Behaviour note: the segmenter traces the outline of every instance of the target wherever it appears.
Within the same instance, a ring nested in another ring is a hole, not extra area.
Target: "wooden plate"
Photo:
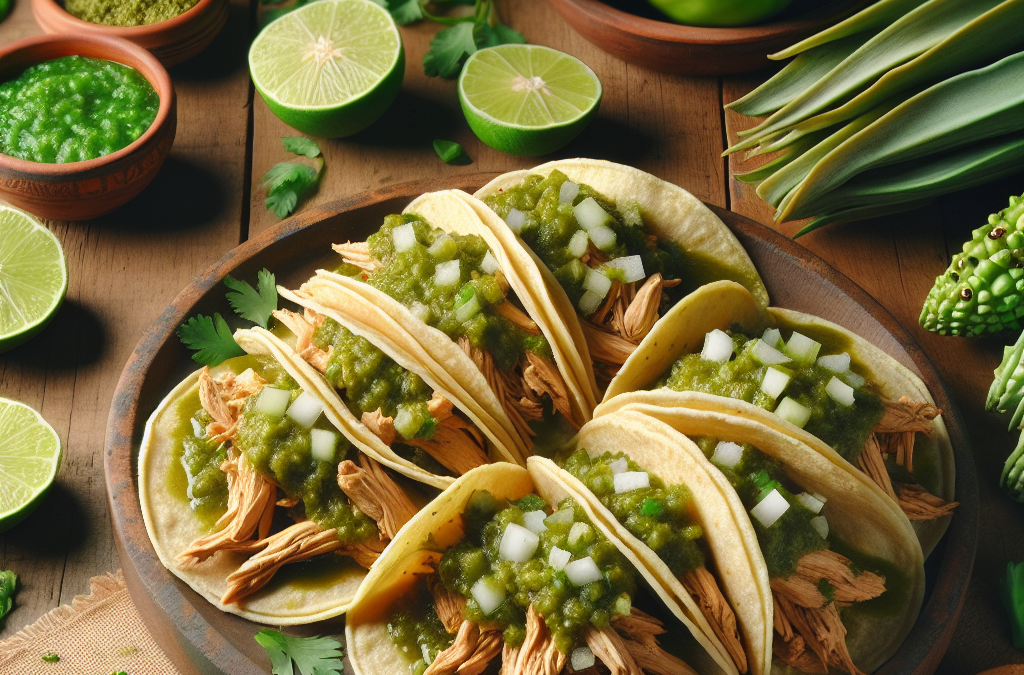
[[[756,71],[773,63],[766,57],[844,19],[876,0],[796,0],[780,15],[761,25],[730,28],[712,28],[688,26],[672,23],[644,0],[549,0],[555,9],[584,38],[602,50],[627,62],[662,72],[684,75],[724,75]]]
[[[269,672],[269,658],[252,638],[261,626],[216,609],[161,566],[144,527],[138,496],[136,471],[138,448],[145,421],[165,394],[196,366],[174,333],[187,316],[218,311],[230,317],[221,280],[227,274],[251,280],[263,266],[275,272],[279,284],[298,286],[318,267],[336,260],[330,243],[362,239],[377,228],[385,215],[399,212],[417,195],[442,187],[432,180],[394,186],[315,208],[289,220],[234,249],[187,287],[150,327],[126,365],[115,392],[107,428],[105,466],[109,505],[120,559],[131,594],[153,636],[184,675],[215,673],[246,675]],[[938,373],[902,326],[858,286],[799,245],[772,230],[734,213],[714,208],[746,248],[760,272],[775,305],[817,314],[859,333],[921,375],[944,414],[955,451],[959,507],[946,536],[927,563],[928,591],[919,621],[899,652],[878,673],[886,675],[931,674],[945,651],[961,610],[973,562],[977,537],[978,499],[975,473],[961,419]],[[341,634],[343,623],[339,619],[293,630],[294,634]],[[471,190],[493,178],[492,174],[461,177],[461,183],[443,185]]]

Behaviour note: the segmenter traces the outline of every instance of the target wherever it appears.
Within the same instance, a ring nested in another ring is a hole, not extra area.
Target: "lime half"
[[[404,52],[398,29],[389,12],[369,0],[319,0],[285,15],[266,26],[253,42],[249,52],[249,68],[254,85],[274,114],[291,126],[310,135],[329,138],[351,135],[367,127],[385,111],[398,93],[404,74]]]
[[[11,349],[39,332],[57,312],[66,293],[68,280],[66,262],[60,243],[53,234],[31,215],[8,206],[0,205],[0,353]]]
[[[602,86],[596,74],[579,59],[551,48],[535,45],[509,44],[477,51],[468,58],[458,81],[458,90],[463,112],[471,128],[481,141],[498,150],[515,155],[535,156],[552,152],[566,145],[583,130],[597,111],[602,95]]]
[[[3,488],[0,492],[0,532],[6,531],[29,515],[41,502],[57,474],[61,462],[62,448],[59,436],[36,411],[20,402],[0,398],[0,484]]]

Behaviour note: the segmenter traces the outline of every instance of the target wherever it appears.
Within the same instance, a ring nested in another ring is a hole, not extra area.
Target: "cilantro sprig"
[[[282,142],[285,150],[313,160],[315,166],[293,162],[277,163],[261,177],[261,187],[267,191],[266,206],[279,218],[283,218],[291,214],[300,202],[317,187],[324,168],[324,160],[319,146],[311,139],[303,137],[283,137]]]
[[[259,271],[257,284],[258,290],[253,288],[249,283],[235,279],[229,275],[225,276],[224,282],[231,290],[226,296],[229,303],[234,311],[241,317],[266,328],[273,312],[277,309],[278,301],[275,276],[265,268]]]
[[[273,675],[294,675],[296,665],[301,675],[340,675],[343,670],[341,644],[336,640],[325,637],[313,637],[305,638],[289,636],[272,629],[264,629],[255,635],[255,639],[267,652],[271,659]]]
[[[17,582],[17,577],[15,573],[11,571],[0,571],[0,621],[13,609],[13,598]]]

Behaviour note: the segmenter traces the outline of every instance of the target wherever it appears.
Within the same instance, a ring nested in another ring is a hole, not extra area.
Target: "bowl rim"
[[[129,39],[160,34],[171,31],[188,23],[217,3],[222,3],[227,0],[199,0],[194,6],[182,13],[172,18],[157,22],[138,26],[110,26],[83,20],[71,14],[56,0],[31,0],[33,6],[43,6],[52,7],[65,29],[58,34],[65,34],[71,30],[84,30],[94,34],[119,37]]]
[[[174,112],[175,94],[172,80],[166,68],[150,52],[123,38],[104,35],[74,35],[55,33],[28,37],[0,48],[0,68],[6,59],[17,53],[33,49],[41,45],[60,43],[87,43],[108,55],[88,57],[118,62],[133,68],[142,74],[157,93],[160,102],[156,117],[143,134],[130,144],[115,152],[96,158],[77,162],[61,163],[36,162],[15,157],[0,152],[0,169],[28,175],[51,177],[65,177],[86,172],[112,164],[135,153],[154,138]],[[139,65],[143,65],[152,72],[148,76]],[[77,49],[66,55],[79,55]],[[199,0],[205,2],[214,0]]]

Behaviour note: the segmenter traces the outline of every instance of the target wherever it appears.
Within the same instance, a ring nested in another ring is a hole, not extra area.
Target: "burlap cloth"
[[[0,675],[108,675],[113,672],[124,671],[129,675],[180,675],[151,637],[129,595],[121,571],[90,579],[90,595],[75,597],[72,604],[58,607],[12,637],[0,643]],[[43,662],[42,655],[54,651],[60,658],[60,662]]]

